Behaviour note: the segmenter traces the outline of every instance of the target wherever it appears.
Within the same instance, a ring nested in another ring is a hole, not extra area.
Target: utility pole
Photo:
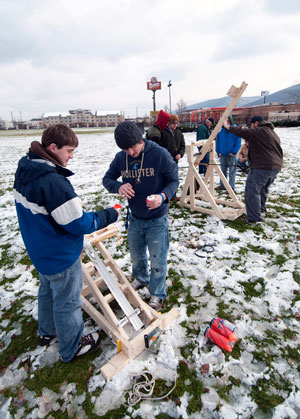
[[[169,92],[169,102],[170,114],[172,113],[171,108],[171,88],[172,84],[170,79],[168,84]]]
[[[152,96],[153,102],[153,111],[156,111],[155,94],[156,90],[153,90],[153,98]]]

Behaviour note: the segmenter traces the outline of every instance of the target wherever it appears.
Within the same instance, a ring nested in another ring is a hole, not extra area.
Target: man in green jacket
[[[214,119],[210,117],[210,118],[206,119],[204,123],[198,127],[197,134],[197,138],[196,136],[197,141],[199,140],[208,139],[211,133],[211,128],[214,123]],[[209,151],[200,162],[199,167],[199,173],[201,174],[205,174],[206,172],[207,166],[205,166],[209,164]],[[199,146],[201,147],[198,147],[199,153],[202,147],[203,146]],[[205,164],[200,164],[203,163]]]

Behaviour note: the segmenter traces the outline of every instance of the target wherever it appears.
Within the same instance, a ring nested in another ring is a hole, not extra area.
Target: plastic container
[[[221,319],[221,322],[222,324],[233,332],[236,331],[237,327],[237,326],[225,319]]]
[[[234,344],[228,340],[229,339],[221,335],[217,332],[212,329],[211,327],[207,327],[204,333],[204,335],[208,340],[208,341],[217,345],[228,352],[231,352],[233,348]]]
[[[151,195],[149,196],[147,196],[146,201],[149,202],[155,200],[155,196]]]
[[[235,343],[238,339],[235,333],[233,332],[223,324],[220,318],[215,319],[214,317],[210,323],[211,328],[218,333],[225,337],[231,342]]]

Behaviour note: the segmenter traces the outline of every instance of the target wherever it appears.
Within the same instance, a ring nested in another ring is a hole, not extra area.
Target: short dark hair
[[[78,147],[78,139],[73,130],[64,124],[55,124],[45,129],[42,135],[42,145],[44,148],[48,147],[52,143],[56,144],[60,150],[63,146],[73,146]]]
[[[253,123],[257,122],[261,122],[265,120],[264,119],[261,115],[255,115],[255,117],[254,115],[250,121],[250,124]]]

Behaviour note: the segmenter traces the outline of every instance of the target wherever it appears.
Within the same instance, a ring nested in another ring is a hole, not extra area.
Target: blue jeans
[[[166,298],[165,282],[167,271],[167,257],[169,246],[168,219],[166,215],[162,217],[150,219],[140,219],[131,215],[128,231],[128,241],[133,267],[133,272],[134,278],[148,286],[151,296],[156,296],[162,299]],[[149,276],[147,250],[149,251],[151,266],[151,271]]]
[[[78,345],[82,335],[84,327],[81,308],[82,274],[81,263],[79,257],[74,264],[61,273],[50,275],[39,274],[40,281],[40,285],[38,293],[38,310],[39,336],[52,335],[57,335],[59,343],[59,352],[64,362],[70,362],[78,349]]]
[[[219,157],[221,169],[223,173],[227,180],[228,173],[229,171],[229,184],[234,191],[235,187],[236,166],[237,165],[236,156],[221,156],[223,155],[219,156]],[[220,181],[220,184],[223,189],[225,189],[224,185],[222,181]]]
[[[245,198],[246,210],[249,221],[262,221],[261,212],[266,210],[266,205],[267,197],[270,185],[273,183],[276,177],[280,170],[274,169],[251,169],[247,177],[245,189]]]
[[[199,174],[205,174],[207,169],[208,168],[204,165],[199,165]],[[209,164],[209,152],[207,152],[204,157],[200,162],[203,163]],[[201,145],[199,148],[198,146],[198,148],[199,153],[202,147]]]

